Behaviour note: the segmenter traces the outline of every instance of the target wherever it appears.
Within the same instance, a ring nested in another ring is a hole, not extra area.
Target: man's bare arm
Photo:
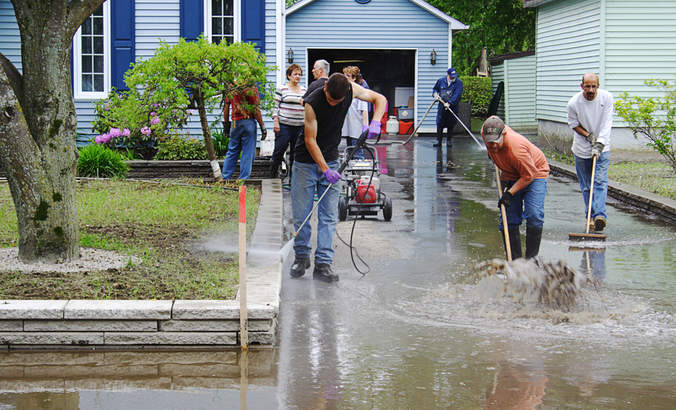
[[[373,120],[380,122],[385,112],[386,108],[387,102],[386,98],[382,95],[372,90],[366,89],[355,83],[351,83],[353,90],[353,95],[354,97],[364,101],[369,102],[374,104],[374,111]]]

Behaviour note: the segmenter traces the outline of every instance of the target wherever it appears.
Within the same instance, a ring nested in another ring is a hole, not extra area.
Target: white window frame
[[[233,0],[234,14],[234,21],[233,27],[234,33],[233,42],[237,43],[241,41],[241,0]],[[204,18],[205,36],[208,41],[211,42],[213,33],[212,26],[212,0],[204,0],[204,7],[205,13]]]
[[[73,38],[73,44],[72,48],[73,52],[73,76],[74,98],[86,100],[107,98],[111,88],[111,39],[110,2],[106,0],[102,5],[103,9],[104,61],[104,91],[82,91],[82,84],[81,35],[81,27],[78,29]]]

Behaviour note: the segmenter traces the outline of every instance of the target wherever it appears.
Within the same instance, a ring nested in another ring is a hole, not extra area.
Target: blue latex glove
[[[341,180],[341,174],[336,171],[329,168],[323,174],[329,183],[334,184]]]
[[[368,131],[367,139],[371,139],[376,137],[380,135],[381,131],[381,125],[380,121],[374,120],[372,120],[368,128],[369,133]]]
[[[365,131],[369,130],[369,126],[368,125],[363,125],[362,128],[360,135],[361,133],[362,135]]]

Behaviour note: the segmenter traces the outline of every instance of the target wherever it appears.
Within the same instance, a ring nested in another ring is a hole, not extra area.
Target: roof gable
[[[462,30],[469,29],[469,26],[466,25],[442,12],[428,3],[422,0],[407,0],[410,2],[422,8],[431,14],[446,22],[450,25],[452,30]],[[306,6],[312,3],[317,0],[301,0],[290,7],[286,9],[286,15],[289,15]]]

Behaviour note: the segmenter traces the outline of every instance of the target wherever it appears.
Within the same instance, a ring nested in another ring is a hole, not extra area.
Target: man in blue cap
[[[447,75],[437,80],[433,88],[433,95],[435,99],[439,98],[448,104],[450,109],[457,115],[458,111],[458,105],[462,96],[463,84],[459,78],[455,69],[452,67],[447,70]],[[451,140],[453,129],[456,123],[456,118],[452,113],[445,109],[443,105],[439,104],[436,118],[437,130],[437,143],[434,144],[435,147],[440,147],[443,139],[443,129],[447,127],[447,146],[451,147]]]

